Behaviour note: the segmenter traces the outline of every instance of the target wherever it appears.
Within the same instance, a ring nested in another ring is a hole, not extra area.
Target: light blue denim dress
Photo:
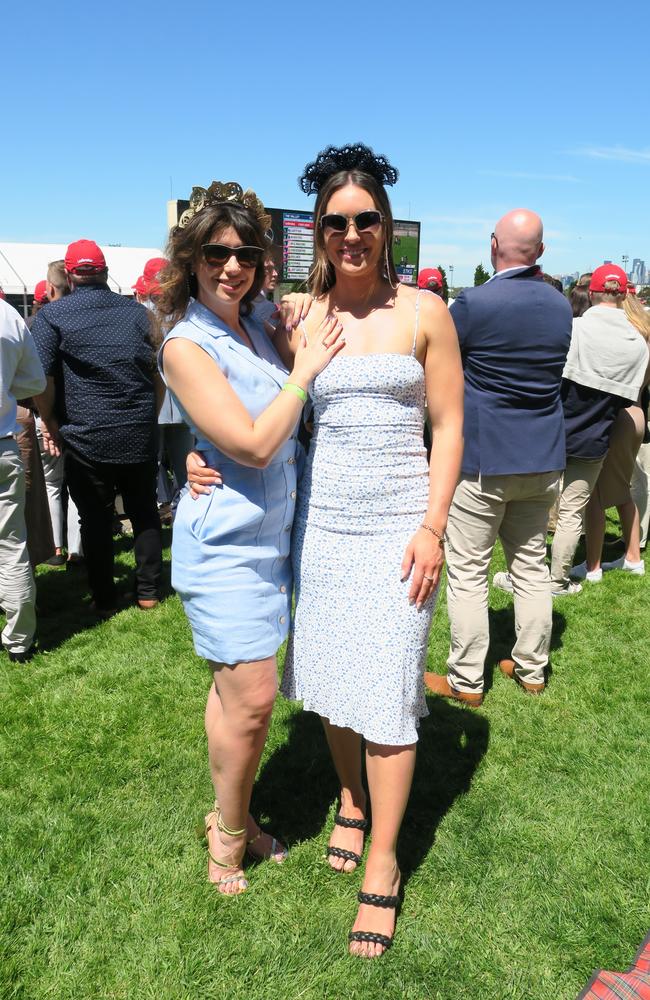
[[[296,501],[298,445],[295,430],[265,469],[249,468],[229,458],[203,437],[176,398],[180,410],[208,464],[220,470],[224,483],[194,501],[188,493],[180,499],[174,524],[172,551],[172,584],[179,595],[191,625],[196,653],[210,660],[228,664],[258,660],[274,655],[287,635],[290,623],[292,583],[290,541]],[[257,418],[277,396],[287,378],[287,372],[262,327],[252,316],[243,322],[257,353],[253,353],[231,329],[204,306],[192,299],[184,318],[166,337],[159,356],[159,366],[164,379],[163,351],[170,339],[181,337],[195,342],[212,357],[252,417]]]

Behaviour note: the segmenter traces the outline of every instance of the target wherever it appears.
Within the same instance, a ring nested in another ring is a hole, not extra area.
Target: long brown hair
[[[371,175],[363,171],[352,169],[340,171],[330,176],[319,190],[314,210],[314,263],[308,281],[310,293],[317,298],[333,287],[336,281],[335,270],[327,255],[321,221],[331,197],[339,190],[351,184],[361,188],[370,194],[378,210],[384,217],[384,246],[382,250],[382,263],[384,276],[394,287],[399,283],[392,256],[393,236],[393,220],[391,206],[384,187]]]
[[[169,262],[159,276],[160,291],[156,299],[156,306],[163,317],[166,329],[170,329],[184,317],[191,296],[196,297],[198,289],[194,266],[204,244],[208,243],[214,233],[233,227],[244,245],[260,247],[266,249],[268,241],[259,221],[253,212],[241,204],[225,202],[207,207],[197,212],[184,228],[177,226],[171,231],[165,254]],[[250,314],[253,301],[261,289],[264,279],[264,259],[262,255],[256,268],[253,283],[241,300],[240,313],[245,316]]]

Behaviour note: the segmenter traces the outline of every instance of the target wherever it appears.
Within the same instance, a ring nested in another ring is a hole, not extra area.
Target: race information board
[[[306,281],[311,269],[313,257],[314,233],[313,213],[292,211],[282,211],[282,276],[285,281]]]

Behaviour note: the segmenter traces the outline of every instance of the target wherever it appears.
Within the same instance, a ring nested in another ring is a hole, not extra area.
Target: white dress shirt
[[[41,393],[46,387],[46,378],[33,339],[26,325],[16,310],[4,301],[0,299],[0,439],[8,437],[17,432],[16,413],[16,401]]]

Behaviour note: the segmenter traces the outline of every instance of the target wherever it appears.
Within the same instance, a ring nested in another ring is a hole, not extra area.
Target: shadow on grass
[[[95,627],[99,620],[91,608],[86,569],[84,563],[73,567],[53,568],[41,566],[36,576],[37,592],[37,637],[40,650],[47,651],[55,649],[76,634]],[[135,590],[134,568],[122,561],[121,557],[133,548],[133,537],[122,536],[114,540],[115,562],[114,573],[120,606],[127,606],[126,594]],[[168,559],[163,561],[162,594],[171,593],[170,578],[170,565]],[[170,532],[163,530],[163,549],[170,545]]]
[[[400,837],[399,855],[404,884],[422,862],[433,844],[438,826],[457,798],[469,790],[473,776],[488,746],[489,722],[479,713],[431,697],[428,702],[431,715],[421,721],[415,774],[408,807]],[[318,836],[322,831],[332,803],[338,799],[339,786],[319,717],[303,710],[290,717],[288,738],[265,765],[255,785],[251,809],[254,815],[263,816],[271,828],[284,836],[289,845]]]
[[[289,736],[265,764],[254,786],[251,810],[253,814],[268,817],[269,829],[278,830],[285,836],[290,845],[316,836],[321,832],[333,800],[338,796],[339,786],[329,752],[320,718],[312,712],[298,711],[291,715],[288,721]]]
[[[484,672],[484,690],[486,693],[492,688],[494,671],[499,660],[506,658],[510,658],[515,639],[514,606],[512,602],[508,606],[497,609],[490,608],[488,613],[489,617],[490,641]],[[551,651],[562,648],[562,637],[566,628],[566,619],[563,613],[557,610],[554,605],[552,616],[552,626]],[[547,669],[548,675],[552,674],[552,669],[550,665]]]
[[[412,789],[399,841],[399,859],[404,885],[424,860],[434,843],[438,827],[458,797],[469,792],[474,774],[487,750],[489,739],[489,721],[479,712],[446,702],[443,698],[431,697],[426,700],[431,714],[421,721],[416,765]]]

